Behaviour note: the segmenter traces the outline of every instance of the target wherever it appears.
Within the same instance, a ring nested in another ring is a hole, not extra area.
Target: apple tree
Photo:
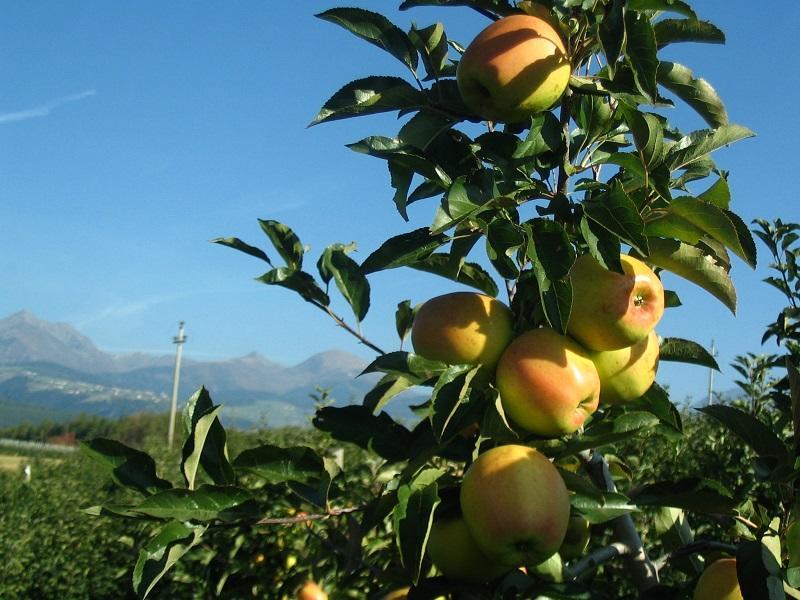
[[[629,282],[632,260],[650,273],[654,290],[666,272],[687,280],[719,299],[722,309],[736,310],[736,295],[730,272],[736,260],[754,268],[757,248],[747,224],[732,210],[728,174],[713,158],[714,151],[753,135],[747,128],[730,122],[722,98],[689,66],[659,59],[662,49],[676,43],[724,43],[724,33],[681,0],[405,0],[401,10],[430,5],[479,12],[489,25],[504,24],[494,50],[470,50],[471,40],[450,40],[442,22],[404,31],[381,14],[360,8],[333,8],[316,16],[365,41],[365,51],[386,52],[397,59],[397,71],[347,82],[325,102],[311,124],[393,112],[402,119],[398,129],[348,143],[349,149],[386,162],[388,207],[399,214],[396,231],[358,263],[353,244],[333,243],[312,259],[291,226],[266,217],[258,222],[267,239],[266,250],[234,237],[214,240],[262,262],[267,270],[257,280],[293,293],[376,353],[364,372],[380,374],[376,385],[359,404],[320,407],[312,424],[329,441],[328,450],[301,445],[263,444],[229,457],[220,409],[206,389],[196,392],[183,413],[182,485],[161,478],[151,457],[121,444],[98,438],[84,448],[109,468],[116,481],[140,494],[134,503],[95,508],[96,514],[156,520],[161,528],[140,551],[132,583],[139,597],[147,597],[175,564],[241,531],[251,537],[291,525],[308,538],[305,570],[277,579],[275,596],[292,595],[305,578],[318,580],[334,597],[377,598],[404,587],[408,598],[688,598],[705,565],[720,557],[736,558],[737,581],[746,598],[800,597],[790,586],[800,582],[785,541],[793,530],[797,444],[793,433],[797,418],[797,270],[791,250],[798,238],[794,228],[762,222],[757,233],[775,256],[780,275],[771,281],[792,303],[768,331],[788,348],[787,378],[761,413],[718,404],[704,410],[754,461],[741,467],[760,485],[734,489],[713,474],[675,478],[667,471],[635,471],[637,447],[677,444],[683,435],[682,416],[657,382],[617,402],[604,401],[602,389],[582,422],[571,429],[533,432],[509,416],[493,370],[480,360],[436,357],[403,344],[413,330],[417,307],[399,297],[395,321],[397,348],[380,348],[360,327],[370,308],[370,276],[381,271],[413,269],[452,281],[453,291],[473,290],[504,305],[510,316],[507,343],[543,329],[556,339],[568,339],[586,295],[617,293]],[[654,351],[661,359],[717,368],[714,358],[697,343],[663,334]],[[513,446],[516,457],[535,454],[538,467],[502,467],[504,484],[474,483],[477,465]],[[499,530],[478,533],[474,506],[496,506],[506,531],[524,531],[524,539],[511,539],[513,559],[493,553]],[[503,75],[518,46],[546,40],[552,50],[517,72]],[[410,389],[423,393],[410,422],[394,418],[385,408]],[[668,117],[679,103],[698,114],[708,127],[687,132]],[[235,568],[208,580],[209,595],[226,596]],[[552,482],[552,472],[565,487],[564,505],[550,513],[557,484],[531,485],[529,476]],[[661,309],[686,311],[674,290],[660,290]],[[531,550],[551,525],[557,530],[555,545],[543,554]],[[410,213],[429,212],[428,227],[404,228]],[[507,25],[522,16],[538,20],[535,33]],[[520,516],[532,512],[553,518],[534,528]],[[580,262],[592,261],[595,275],[583,280],[576,276]],[[217,549],[211,564],[236,550],[232,542]],[[360,457],[353,463],[332,451],[339,445]],[[353,315],[334,309],[333,295],[339,295]],[[481,501],[465,493],[465,472]],[[253,583],[251,596],[265,592]]]

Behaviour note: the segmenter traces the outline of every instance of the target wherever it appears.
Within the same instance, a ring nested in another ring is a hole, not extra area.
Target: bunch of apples
[[[622,274],[606,268],[588,253],[578,258],[569,273],[574,300],[565,336],[547,326],[515,333],[513,313],[505,303],[481,293],[457,292],[431,298],[417,309],[410,336],[416,354],[446,363],[480,365],[479,384],[496,386],[504,412],[518,430],[549,439],[577,432],[601,404],[620,404],[639,398],[654,383],[660,348],[655,328],[664,311],[664,289],[658,276],[642,261],[627,255],[620,256]],[[569,529],[577,523],[570,515],[569,493],[556,467],[539,450],[523,445],[512,444],[495,447],[479,455],[466,471],[459,493],[460,513],[443,515],[434,521],[428,541],[428,553],[436,567],[447,576],[473,582],[488,581],[515,567],[540,565],[560,550]]]

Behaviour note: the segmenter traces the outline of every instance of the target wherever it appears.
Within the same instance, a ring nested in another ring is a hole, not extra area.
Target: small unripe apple
[[[624,403],[641,397],[651,386],[655,380],[659,357],[659,339],[654,329],[642,340],[631,346],[616,350],[588,352],[597,370],[600,378],[600,403],[612,405]]]
[[[493,448],[478,456],[465,473],[460,492],[461,509],[469,531],[480,549],[494,562],[505,565],[536,565],[547,559],[559,549],[565,537],[570,514],[570,500],[566,486],[557,469],[543,454],[531,447],[519,445],[506,445]]]
[[[484,29],[467,47],[457,66],[457,84],[466,105],[477,114],[488,120],[508,122],[519,122],[551,107],[565,92],[571,72],[571,67],[562,38],[550,21],[539,15],[517,14],[499,19]]]
[[[615,350],[630,346],[644,339],[655,327],[663,315],[664,307],[664,289],[658,276],[642,261],[627,255],[620,255],[623,274],[606,269],[592,255],[586,254],[578,258],[571,269],[569,275],[572,286],[573,303],[566,332],[588,349],[595,351]]]
[[[451,364],[482,364],[488,373],[492,373],[501,354],[513,337],[513,317],[509,308],[499,300],[483,294],[470,292],[455,292],[432,298],[420,306],[415,315],[412,327],[411,338],[415,353],[432,360],[436,360]]]
[[[698,580],[694,591],[693,600],[744,600],[738,581],[735,558],[724,558],[714,562],[705,569]]]
[[[514,565],[504,565],[498,564],[491,560],[479,547],[472,536],[464,519],[461,515],[456,515],[434,520],[430,532],[427,547],[427,552],[433,563],[441,573],[450,578],[473,583],[482,583],[490,581],[511,570]]]
[[[547,437],[555,437],[571,433],[580,428],[588,417],[595,412],[598,406],[600,390],[600,380],[595,366],[585,350],[576,342],[550,328],[541,328],[528,331],[514,340],[503,354],[497,367],[496,382],[504,411],[522,429]]]
[[[322,590],[316,582],[312,581],[307,581],[300,589],[297,594],[297,600],[328,600],[328,594]]]

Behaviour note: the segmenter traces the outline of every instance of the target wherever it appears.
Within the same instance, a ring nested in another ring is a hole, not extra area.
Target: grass
[[[16,472],[21,473],[23,466],[27,463],[31,463],[36,460],[53,464],[62,462],[62,459],[50,458],[35,458],[28,456],[14,455],[0,454],[0,471],[9,472]]]

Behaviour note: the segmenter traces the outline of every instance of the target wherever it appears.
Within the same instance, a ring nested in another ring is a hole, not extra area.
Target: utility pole
[[[713,387],[714,369],[709,368],[708,391],[708,396],[707,405],[713,405]],[[716,350],[715,341],[712,339],[710,352],[712,357],[716,358],[717,354],[718,354]]]
[[[180,372],[182,352],[182,347],[186,340],[184,332],[184,327],[185,323],[182,320],[179,324],[179,328],[177,336],[173,337],[173,343],[176,344],[176,355],[171,405],[168,429],[168,449],[171,450],[173,446],[175,423],[179,385]]]

